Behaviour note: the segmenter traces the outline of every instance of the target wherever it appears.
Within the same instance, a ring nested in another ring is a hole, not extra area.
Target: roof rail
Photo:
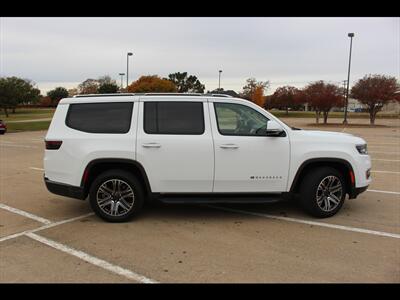
[[[144,93],[145,96],[203,96],[206,94],[196,93]]]
[[[110,93],[106,94],[80,94],[72,96],[75,98],[86,97],[98,97],[115,96],[130,96],[137,95],[139,94],[131,93]]]
[[[222,97],[232,97],[231,95],[223,94],[214,94],[210,93],[206,94],[198,93],[110,93],[106,94],[82,94],[74,95],[73,98],[94,97],[123,96],[175,96],[203,96]]]

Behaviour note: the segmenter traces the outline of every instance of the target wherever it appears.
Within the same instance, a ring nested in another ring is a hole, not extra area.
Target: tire
[[[315,217],[322,218],[330,217],[336,214],[341,208],[344,202],[346,194],[346,186],[342,174],[336,169],[329,167],[321,167],[312,170],[305,175],[304,179],[301,183],[300,192],[300,204],[306,212]]]
[[[118,169],[113,169],[100,174],[94,181],[90,187],[89,196],[90,205],[97,216],[108,222],[125,222],[133,218],[142,208],[144,200],[144,193],[142,185],[138,179],[132,174],[126,171]]]

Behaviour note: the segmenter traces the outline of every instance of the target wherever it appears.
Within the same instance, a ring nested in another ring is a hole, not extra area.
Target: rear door
[[[189,193],[212,192],[214,165],[214,154],[207,102],[195,97],[159,97],[147,97],[140,100],[136,151],[138,160],[143,166],[149,178],[152,192],[169,193]]]

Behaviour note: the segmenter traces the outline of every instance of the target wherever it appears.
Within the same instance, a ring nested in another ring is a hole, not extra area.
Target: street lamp
[[[129,82],[129,56],[131,56],[134,54],[130,52],[128,52],[127,55],[127,65],[126,80],[126,88],[128,88]]]
[[[219,86],[218,90],[220,91],[220,81],[222,70],[219,70]]]
[[[123,76],[126,74],[124,73],[119,73],[119,74],[121,77],[121,87],[120,87],[122,91],[123,85]]]
[[[347,119],[348,101],[349,90],[350,80],[350,71],[351,61],[352,43],[352,38],[354,37],[354,33],[348,33],[348,37],[350,37],[350,47],[349,60],[348,71],[347,86],[346,93],[345,110],[344,119],[343,124],[347,124],[348,123]]]

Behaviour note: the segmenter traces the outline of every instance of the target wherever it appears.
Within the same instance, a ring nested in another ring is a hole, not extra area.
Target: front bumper
[[[44,179],[47,189],[52,193],[63,196],[77,199],[84,200],[86,197],[86,195],[83,188],[81,187],[74,186],[57,182],[52,181],[50,180],[46,177],[44,177]]]
[[[349,193],[349,199],[354,199],[360,194],[364,192],[368,189],[369,185],[366,186],[357,188],[355,188],[355,187],[351,189],[351,191]]]

